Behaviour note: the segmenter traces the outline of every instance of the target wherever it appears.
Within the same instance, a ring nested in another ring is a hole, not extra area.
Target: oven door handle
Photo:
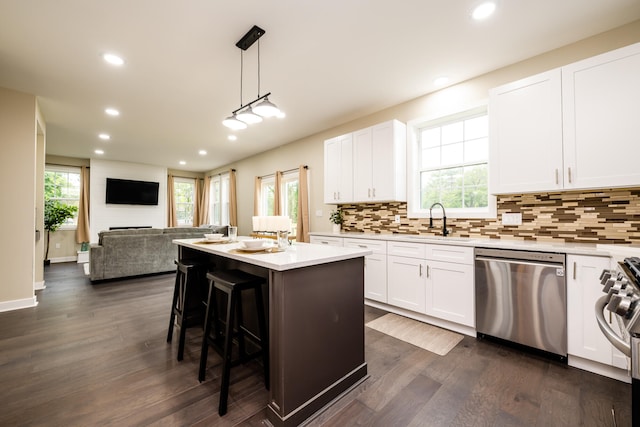
[[[609,295],[604,295],[597,300],[595,307],[596,320],[600,329],[610,343],[617,349],[623,353],[628,357],[631,357],[631,348],[630,343],[628,343],[616,334],[609,324],[605,319],[603,312],[604,309],[608,303]]]

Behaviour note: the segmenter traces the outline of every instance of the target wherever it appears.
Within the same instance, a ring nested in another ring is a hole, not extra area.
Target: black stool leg
[[[215,319],[217,318],[217,307],[215,304],[215,289],[213,281],[210,281],[209,288],[209,293],[207,301],[207,306],[205,318],[203,337],[201,351],[199,371],[198,379],[201,383],[205,380],[206,366],[208,354],[209,342],[209,336],[213,322],[215,328],[217,327]],[[213,330],[215,334],[217,339],[217,330]]]
[[[170,319],[169,323],[167,339],[167,342],[171,342],[172,340],[173,331],[175,319],[175,310],[176,304],[178,300],[178,296],[180,287],[179,284],[181,271],[178,269],[176,273],[176,278],[174,288],[173,298],[172,302]]]
[[[189,300],[189,286],[187,285],[189,282],[189,277],[188,273],[185,273],[181,288],[181,305],[183,320],[180,325],[180,330],[178,351],[177,358],[178,362],[183,360],[184,349],[186,336],[186,324],[185,319],[187,315],[188,311],[187,305]]]
[[[226,329],[223,354],[223,358],[221,388],[219,403],[219,415],[222,416],[226,414],[227,410],[228,393],[229,389],[232,351],[233,321],[236,310],[236,299],[239,295],[232,289],[228,299],[226,322]]]

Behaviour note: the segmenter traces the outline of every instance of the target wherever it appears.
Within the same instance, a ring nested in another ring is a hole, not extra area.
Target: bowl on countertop
[[[254,249],[262,247],[264,245],[265,241],[261,239],[254,239],[252,240],[243,240],[242,243],[246,249]]]
[[[205,239],[208,240],[218,240],[222,239],[223,235],[222,233],[215,233],[211,234],[204,234]]]

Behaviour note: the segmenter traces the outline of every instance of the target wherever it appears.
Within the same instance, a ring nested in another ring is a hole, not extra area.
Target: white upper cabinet
[[[489,116],[490,120],[490,189],[493,194],[501,194],[572,189],[585,189],[632,186],[640,185],[640,170],[635,159],[640,155],[640,146],[637,142],[637,107],[640,96],[640,43],[638,43],[490,90]]]
[[[563,172],[561,90],[561,70],[559,68],[490,90],[489,122],[490,126],[490,187],[493,194],[514,193],[561,189]]]
[[[324,141],[324,203],[331,204],[349,203],[353,201],[353,175],[352,168],[353,158],[352,133],[343,135]]]
[[[354,202],[393,201],[406,201],[406,125],[394,119],[353,133],[354,155],[353,169],[354,175]]]
[[[562,68],[562,94],[563,100],[565,175],[565,188],[584,188],[636,186],[640,184],[640,169],[638,163],[640,148],[639,108],[640,104],[640,43],[580,61]]]

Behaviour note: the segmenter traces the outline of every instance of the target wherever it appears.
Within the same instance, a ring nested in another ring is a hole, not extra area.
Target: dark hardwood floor
[[[174,276],[170,274],[91,285],[78,264],[53,264],[45,269],[46,289],[38,293],[39,306],[0,314],[0,426],[132,426],[147,425],[170,426],[262,426],[269,393],[263,387],[260,366],[255,362],[233,369],[228,414],[222,418],[217,415],[220,358],[211,351],[206,381],[200,384],[197,377],[201,334],[197,328],[188,330],[184,361],[176,362],[177,339],[167,345],[166,335]],[[441,357],[365,327],[366,353],[370,378],[308,424],[318,426],[613,426],[611,407],[615,406],[617,426],[631,426],[631,389],[628,385],[490,342],[467,337],[446,356]],[[366,307],[366,322],[381,315],[383,311]]]

